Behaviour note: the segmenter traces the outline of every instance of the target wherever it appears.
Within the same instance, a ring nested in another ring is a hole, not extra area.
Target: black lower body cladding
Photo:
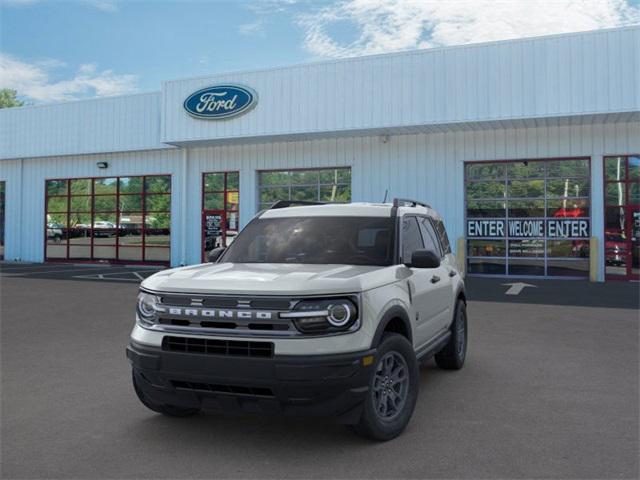
[[[367,395],[373,362],[364,365],[363,358],[375,354],[375,350],[335,355],[291,356],[275,356],[267,358],[204,354],[169,351],[132,342],[127,348],[127,356],[132,365],[136,384],[145,397],[158,404],[172,405],[177,407],[298,416],[313,416],[332,417],[343,423],[349,424],[357,422],[360,417],[363,400]]]

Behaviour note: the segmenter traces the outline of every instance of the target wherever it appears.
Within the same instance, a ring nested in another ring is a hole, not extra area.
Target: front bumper
[[[363,358],[376,354],[374,349],[349,354],[301,356],[287,355],[276,355],[270,358],[251,358],[166,351],[161,348],[144,345],[132,341],[127,348],[127,356],[131,364],[138,385],[145,395],[155,403],[228,411],[238,411],[273,414],[335,417],[343,423],[356,423],[360,416],[362,403],[368,391],[373,361],[364,366]]]

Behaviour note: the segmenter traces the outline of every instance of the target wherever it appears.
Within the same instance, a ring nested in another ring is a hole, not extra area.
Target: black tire
[[[450,328],[451,336],[448,342],[442,350],[435,355],[435,360],[438,367],[442,369],[451,370],[458,370],[462,368],[464,364],[466,356],[468,331],[467,322],[466,305],[464,301],[458,300],[456,307],[455,316]]]
[[[384,335],[378,348],[370,381],[368,394],[364,402],[362,415],[358,423],[351,428],[358,434],[367,438],[379,441],[388,441],[400,435],[410,420],[416,403],[419,391],[419,368],[412,345],[406,338],[398,334],[389,333]],[[382,362],[389,358],[398,362],[396,372],[403,366],[407,376],[405,381],[403,376],[394,384],[380,384],[381,374],[385,371]],[[404,400],[400,402],[395,412],[387,412],[388,407],[396,408],[392,405],[399,397],[402,392]],[[388,390],[382,401],[380,385],[385,385],[389,388],[382,386],[382,390]],[[385,412],[381,412],[378,408],[383,403]],[[393,398],[390,394],[391,389],[394,393]]]
[[[188,417],[199,413],[200,409],[198,408],[186,408],[165,404],[158,404],[150,400],[139,387],[135,372],[132,372],[132,377],[134,389],[141,403],[149,409],[157,413],[160,413],[167,416],[176,417]]]

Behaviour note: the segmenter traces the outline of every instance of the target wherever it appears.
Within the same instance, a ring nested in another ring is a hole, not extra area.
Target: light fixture
[[[108,168],[108,163],[106,162],[97,162],[96,164],[99,169],[104,169]]]

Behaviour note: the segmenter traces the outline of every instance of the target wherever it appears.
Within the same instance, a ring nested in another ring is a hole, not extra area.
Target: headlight
[[[280,313],[280,317],[292,319],[294,324],[299,331],[303,333],[329,333],[346,331],[357,326],[358,316],[358,311],[356,305],[356,299],[342,298],[336,298],[334,299],[304,300],[297,304],[292,312],[288,312]]]
[[[141,322],[147,325],[153,324],[156,317],[156,306],[158,303],[158,298],[154,295],[147,293],[141,290],[138,295],[137,304],[137,310],[138,316]]]

